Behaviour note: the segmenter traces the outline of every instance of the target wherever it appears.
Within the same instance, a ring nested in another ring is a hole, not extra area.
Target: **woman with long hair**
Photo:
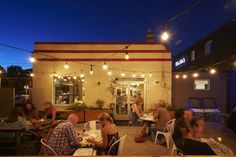
[[[102,141],[97,141],[93,138],[88,139],[87,141],[91,143],[94,143],[98,149],[98,154],[112,155],[117,155],[118,151],[119,144],[116,145],[111,149],[110,154],[108,154],[109,148],[110,150],[111,145],[119,139],[119,137],[116,125],[113,123],[113,119],[108,115],[110,114],[103,112],[105,113],[101,113],[98,117],[100,123],[102,127],[101,132],[102,137]]]

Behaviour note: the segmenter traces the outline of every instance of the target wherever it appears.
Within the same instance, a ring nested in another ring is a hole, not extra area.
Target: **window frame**
[[[211,54],[213,51],[213,46],[212,42],[213,44],[212,40],[208,40],[205,44],[205,56]],[[211,48],[208,47],[211,46]]]
[[[209,91],[211,86],[210,85],[210,79],[194,79],[193,82],[193,90],[199,91],[203,90],[204,91]],[[208,88],[206,89],[196,89],[196,85],[195,81],[207,81],[208,83]]]

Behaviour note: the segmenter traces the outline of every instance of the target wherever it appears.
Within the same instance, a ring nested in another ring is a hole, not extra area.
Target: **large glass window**
[[[210,88],[210,80],[194,80],[194,89],[197,90],[209,90]]]
[[[74,79],[71,77],[66,77],[60,78],[54,77],[54,103],[57,104],[70,104],[76,102],[80,100],[83,100],[84,92],[83,88],[84,89],[83,85],[84,79],[77,79],[79,78]]]

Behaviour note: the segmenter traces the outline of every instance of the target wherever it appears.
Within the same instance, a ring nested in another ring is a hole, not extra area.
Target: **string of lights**
[[[127,70],[108,67],[106,60],[121,52],[125,54],[125,59],[127,60],[130,58],[128,54],[128,48],[132,45],[136,43],[137,42],[133,42],[128,45],[125,46],[121,49],[115,52],[106,58],[102,66],[95,64],[91,64],[74,61],[70,61],[77,63],[91,67],[90,68],[90,72],[91,76],[93,74],[93,70],[96,66],[96,68],[101,68],[105,70],[107,70],[108,75],[112,75],[112,71],[121,71],[121,76],[124,77],[125,75],[125,73],[132,73],[132,77],[136,77],[136,73],[141,73],[141,76],[144,77],[147,72],[149,77],[151,77],[153,73],[167,73],[163,71],[152,71],[148,72],[140,71]],[[167,24],[168,24],[171,22],[172,22],[181,16],[188,12],[193,8],[200,4],[203,0],[198,0],[198,1],[185,8],[179,12],[174,16],[168,19],[160,25],[155,26],[151,31],[154,32],[161,28],[165,28],[166,29]],[[31,54],[30,58],[29,56],[29,61],[32,63],[36,62],[36,60],[33,55],[33,51],[13,46],[6,44],[1,44],[0,42],[0,45],[6,47],[19,50],[21,51],[30,52]],[[169,36],[167,30],[165,30],[164,30],[161,36],[163,41],[164,41],[168,40]],[[54,56],[41,53],[36,53],[39,55],[53,58],[57,59],[58,58]],[[66,69],[69,69],[69,64],[67,61],[64,65],[65,70]],[[55,70],[54,72],[50,72],[52,73],[56,73]],[[82,71],[85,69],[81,70]]]

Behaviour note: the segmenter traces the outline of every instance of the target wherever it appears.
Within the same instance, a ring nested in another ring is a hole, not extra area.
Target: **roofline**
[[[135,45],[144,44],[151,45],[158,44],[162,45],[166,47],[163,43],[157,42],[36,42],[33,44],[130,44]]]

